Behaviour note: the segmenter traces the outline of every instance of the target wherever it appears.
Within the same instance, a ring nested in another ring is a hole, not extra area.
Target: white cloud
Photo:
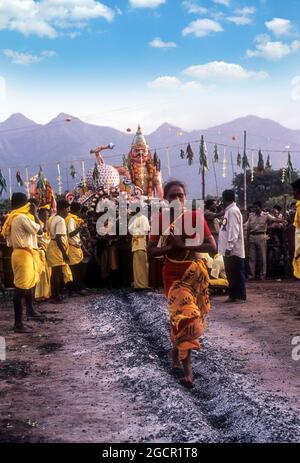
[[[259,80],[267,78],[268,76],[267,72],[259,71],[261,72],[250,71],[244,68],[240,65],[231,63],[227,63],[223,61],[214,61],[206,64],[200,65],[194,65],[187,68],[183,71],[184,74],[190,77],[204,81],[221,82],[232,82],[247,81],[251,79]]]
[[[38,55],[33,55],[29,53],[22,52],[18,52],[10,49],[3,49],[3,54],[10,59],[13,64],[22,65],[29,65],[34,63],[41,62],[43,59],[51,57],[56,56],[56,52],[51,50],[46,50],[42,52]]]
[[[235,13],[239,15],[251,15],[255,13],[256,12],[256,8],[254,7],[243,7],[243,8],[235,10]]]
[[[46,57],[53,57],[57,55],[57,53],[55,51],[51,50],[45,50],[41,52],[41,56]]]
[[[212,33],[217,32],[222,32],[223,28],[219,22],[209,19],[199,19],[194,21],[193,21],[182,31],[182,35],[185,36],[189,34],[193,34],[197,37],[204,37]]]
[[[274,18],[270,21],[265,22],[267,29],[274,33],[274,35],[278,37],[286,35],[289,35],[295,32],[295,28],[291,21],[287,19],[279,18]]]
[[[0,101],[4,101],[6,97],[6,82],[4,77],[0,76]]]
[[[249,57],[261,57],[269,60],[278,61],[291,54],[297,52],[300,48],[300,41],[296,40],[289,44],[278,41],[271,41],[270,37],[267,34],[256,36],[256,50],[247,50],[246,54]]]
[[[162,49],[167,48],[176,48],[177,46],[178,45],[174,42],[166,42],[161,39],[162,38],[156,37],[158,38],[155,38],[150,42],[149,43],[150,46],[154,48],[158,48]]]
[[[231,0],[213,0],[213,2],[217,4],[222,5],[229,7],[231,2]]]
[[[247,25],[252,23],[253,21],[253,17],[252,17],[256,10],[255,7],[243,7],[245,8],[238,9],[234,11],[234,15],[232,16],[227,17],[227,20],[237,25]]]
[[[165,0],[129,0],[129,3],[132,8],[156,8],[161,5],[165,3]]]
[[[208,9],[197,4],[195,1],[191,0],[184,0],[182,4],[189,14],[206,14],[208,13]]]
[[[93,19],[102,18],[108,21],[112,21],[118,12],[102,3],[95,0],[43,0],[39,1],[33,0],[0,0],[0,30],[6,29],[19,32],[25,35],[36,35],[42,37],[54,38],[58,36],[61,29],[71,27],[75,28],[87,26],[88,21]]]
[[[152,81],[148,83],[148,87],[154,89],[166,89],[170,90],[175,89],[182,90],[186,89],[187,90],[196,90],[201,88],[201,85],[197,82],[193,81],[185,82],[182,81],[178,78],[174,76],[161,76]]]
[[[252,23],[252,18],[247,16],[231,16],[226,18],[228,19],[227,20],[237,25],[247,25]]]

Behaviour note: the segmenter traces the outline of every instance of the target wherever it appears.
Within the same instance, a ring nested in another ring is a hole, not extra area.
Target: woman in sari
[[[293,266],[294,274],[295,278],[300,279],[300,179],[299,179],[292,183],[292,185],[295,199],[297,200],[296,207],[296,211],[294,219],[295,235],[295,249],[294,253]]]
[[[172,353],[172,365],[174,369],[180,368],[181,361],[184,373],[184,377],[179,382],[190,389],[194,386],[191,358],[191,351],[200,349],[199,339],[205,328],[205,318],[210,309],[210,304],[208,290],[209,278],[205,264],[197,254],[216,251],[216,244],[206,223],[203,214],[200,210],[189,211],[184,208],[186,197],[186,188],[182,182],[175,180],[167,183],[164,188],[164,199],[171,205],[169,223],[167,227],[162,212],[158,217],[158,224],[153,220],[151,234],[149,238],[148,251],[151,257],[164,256],[163,278],[165,293],[167,297],[171,328]],[[193,233],[186,232],[187,224],[191,224],[197,230]],[[175,218],[175,210],[174,203],[178,212]],[[181,230],[179,235],[177,230]]]

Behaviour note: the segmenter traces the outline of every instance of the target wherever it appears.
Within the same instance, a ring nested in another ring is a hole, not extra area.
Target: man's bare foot
[[[171,368],[174,369],[178,369],[182,370],[182,366],[179,359],[178,350],[173,348],[170,352],[169,355],[171,362]]]
[[[184,377],[179,380],[179,383],[183,386],[189,389],[191,389],[195,387],[194,381],[189,378]]]
[[[33,330],[29,327],[24,325],[22,323],[20,324],[16,324],[13,329],[15,333],[32,333]]]

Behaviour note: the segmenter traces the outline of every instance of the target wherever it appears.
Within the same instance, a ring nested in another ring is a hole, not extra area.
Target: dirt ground
[[[193,354],[196,387],[190,392],[178,384],[178,378],[171,374],[168,357],[168,315],[164,296],[158,292],[105,291],[82,298],[73,298],[58,306],[47,304],[40,305],[40,311],[47,316],[45,323],[27,322],[34,328],[31,334],[16,334],[12,332],[13,311],[11,303],[0,303],[0,335],[5,337],[7,348],[7,360],[0,362],[0,442],[300,442],[300,362],[292,359],[292,338],[300,335],[300,285],[293,281],[248,284],[248,303],[240,306],[224,304],[224,295],[212,298],[213,308],[209,317],[208,329],[203,340],[203,349]]]

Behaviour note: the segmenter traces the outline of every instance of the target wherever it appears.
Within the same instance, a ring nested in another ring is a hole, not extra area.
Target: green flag
[[[7,186],[6,181],[2,173],[1,168],[0,171],[0,196],[2,196],[3,191],[7,192]]]
[[[200,166],[206,170],[210,169],[209,168],[207,154],[207,149],[204,141],[204,137],[202,135],[201,137],[199,153],[199,158]]]

